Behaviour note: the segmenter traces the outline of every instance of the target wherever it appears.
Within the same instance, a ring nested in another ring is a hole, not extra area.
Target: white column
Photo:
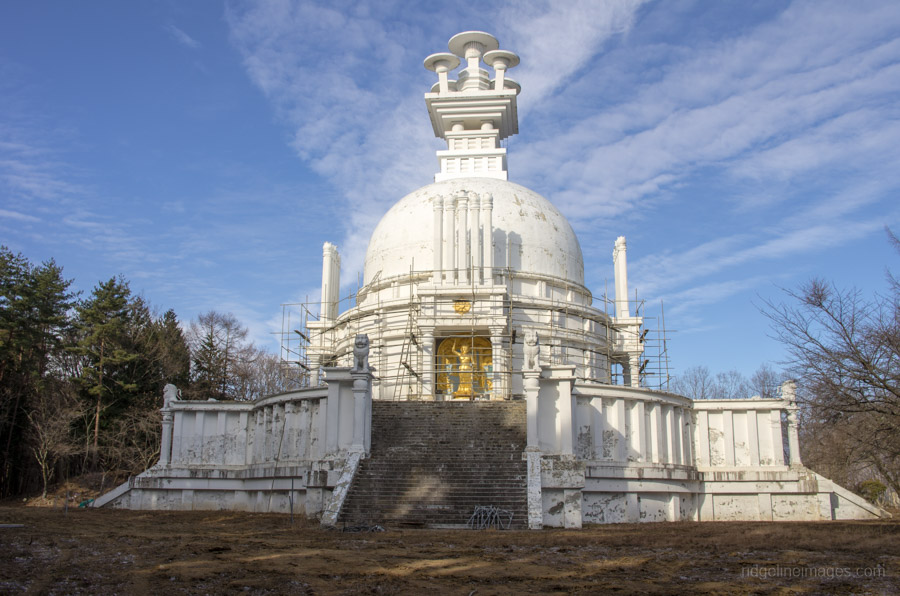
[[[747,431],[750,454],[750,465],[756,467],[760,465],[760,451],[758,425],[758,416],[756,410],[748,410],[746,414],[747,424]]]
[[[697,414],[697,425],[694,430],[696,439],[696,457],[695,465],[700,466],[710,466],[709,431],[708,412],[700,410]]]
[[[643,446],[644,405],[644,401],[636,400],[629,403],[628,411],[629,415],[628,422],[628,460],[639,462],[643,461],[642,444]]]
[[[442,215],[444,229],[443,232],[443,265],[444,279],[445,283],[451,283],[454,278],[454,260],[456,243],[455,240],[455,223],[454,219],[455,207],[455,197],[446,197],[443,202]]]
[[[495,72],[494,90],[503,90],[505,83],[505,73],[507,66],[504,61],[499,60],[494,63],[493,67]]]
[[[526,398],[527,430],[527,450],[539,450],[538,407],[539,382],[540,370],[530,370],[523,372],[524,381],[523,381]]]
[[[539,381],[541,386],[547,386],[556,396],[556,443],[559,448],[559,454],[565,456],[574,456],[575,436],[575,416],[574,397],[571,392],[574,380],[574,366],[550,366],[542,367],[542,376]],[[551,389],[555,387],[555,392]]]
[[[483,279],[485,284],[493,284],[493,258],[494,254],[493,250],[492,217],[492,195],[486,194],[481,196],[481,214],[482,238],[481,247],[482,251]]]
[[[650,451],[648,454],[648,461],[655,463],[661,463],[660,455],[661,451],[660,447],[662,443],[663,435],[661,432],[660,418],[660,404],[647,402],[646,407],[650,407],[650,423],[648,431],[650,436]]]
[[[616,318],[625,318],[630,317],[628,299],[627,265],[626,258],[626,241],[624,236],[619,236],[616,241],[613,253],[614,269],[616,312]]]
[[[260,408],[256,411],[256,415],[254,431],[254,445],[251,463],[264,462],[265,424],[265,408]]]
[[[736,465],[735,457],[734,418],[732,410],[723,410],[723,417],[724,453],[725,465],[730,466]]]
[[[425,327],[423,326],[419,328],[422,356],[422,370],[420,370],[422,386],[422,399],[429,399],[433,400],[435,395],[435,388],[434,386],[436,374],[435,367],[434,344],[434,332],[433,327]]]
[[[672,463],[681,465],[684,464],[683,437],[682,427],[683,413],[683,409],[679,407],[673,407],[673,425],[672,429],[673,437],[673,447],[674,457]]]
[[[322,363],[322,355],[312,355],[309,360],[310,364],[310,387],[316,387],[320,385],[320,370]]]
[[[773,455],[774,465],[780,466],[785,464],[784,460],[783,437],[782,433],[781,410],[770,410],[770,416],[771,432],[773,447]]]
[[[694,458],[692,438],[693,436],[693,415],[691,410],[682,408],[682,442],[684,458],[683,465],[694,465]]]
[[[340,292],[340,271],[341,259],[336,247],[332,258],[333,262],[332,269],[331,297],[331,302],[333,306],[333,311],[332,318],[336,318],[339,310]]]
[[[159,465],[169,465],[171,462],[172,440],[173,420],[174,416],[172,411],[164,409],[162,413],[162,433],[161,440]]]
[[[506,354],[503,345],[503,335],[504,327],[490,327],[492,352],[493,372],[493,399],[504,399],[506,396],[505,386],[508,367],[506,360]]]
[[[640,353],[630,353],[628,356],[628,365],[629,375],[627,384],[632,387],[640,387]]]
[[[467,249],[468,221],[468,197],[465,193],[461,193],[457,196],[456,209],[457,231],[457,262],[458,282],[461,284],[469,284],[468,269],[468,253]]]
[[[323,246],[323,262],[320,317],[324,320],[332,320],[336,317],[337,311],[337,298],[339,294],[339,276],[340,258],[336,246],[326,241]]]
[[[433,282],[437,284],[441,283],[443,262],[442,256],[443,244],[443,207],[444,199],[440,196],[434,197],[433,208]]]
[[[627,462],[626,419],[625,399],[618,398],[613,401],[611,422],[615,432],[615,448],[612,459],[622,462]]]
[[[782,399],[786,402],[787,427],[790,466],[798,466],[802,465],[800,454],[798,428],[798,420],[797,413],[799,409],[797,405],[796,392],[796,382],[793,380],[788,380],[781,384]]]
[[[354,398],[353,436],[352,443],[349,450],[352,452],[366,452],[368,442],[365,435],[367,426],[366,419],[368,409],[366,401],[371,399],[371,373],[366,371],[360,371],[358,372],[351,372],[352,382],[352,390]]]
[[[469,253],[470,257],[467,266],[473,283],[477,284],[481,275],[481,236],[479,223],[481,200],[479,196],[474,193],[470,193],[469,212],[469,242],[470,248]]]
[[[673,464],[677,463],[675,456],[675,442],[673,434],[674,418],[673,406],[669,405],[665,405],[663,408],[663,418],[666,435],[665,439],[666,455],[665,463]]]
[[[194,431],[192,443],[194,450],[194,457],[193,461],[196,463],[202,463],[203,461],[205,437],[204,433],[205,411],[201,410],[195,412]]]
[[[787,413],[788,434],[790,466],[798,466],[802,465],[800,454],[798,428],[797,408],[788,408]]]

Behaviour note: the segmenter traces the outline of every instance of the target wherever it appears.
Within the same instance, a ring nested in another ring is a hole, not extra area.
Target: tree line
[[[183,327],[172,309],[161,313],[133,291],[122,276],[99,282],[86,297],[74,292],[61,267],[52,260],[36,265],[5,247],[0,247],[0,498],[46,489],[54,479],[91,474],[100,475],[110,485],[122,477],[142,471],[158,460],[163,386],[172,382],[182,389],[182,399],[250,400],[289,388],[291,381],[284,373],[278,358],[247,340],[248,330],[233,315],[209,311]]]

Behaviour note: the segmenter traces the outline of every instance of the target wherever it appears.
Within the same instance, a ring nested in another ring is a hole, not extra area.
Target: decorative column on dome
[[[481,237],[479,224],[481,205],[481,198],[475,193],[469,193],[469,221],[468,225],[469,247],[470,260],[467,264],[468,274],[473,284],[478,284],[481,272]]]
[[[443,261],[442,257],[443,241],[443,211],[444,199],[440,196],[436,196],[433,201],[433,209],[434,213],[433,222],[433,283],[437,285],[442,282],[442,269]]]
[[[447,141],[449,149],[437,152],[441,172],[435,175],[435,182],[462,177],[486,177],[507,180],[506,149],[500,146],[500,141],[518,132],[516,99],[521,87],[506,75],[506,71],[519,63],[518,55],[499,48],[498,40],[486,32],[470,31],[455,35],[448,44],[451,53],[439,53],[428,56],[423,64],[438,75],[438,81],[425,96],[435,135]],[[465,59],[465,66],[458,74],[458,80],[450,80],[449,73],[460,65],[460,58]],[[481,68],[482,60],[494,69],[495,78],[491,81],[488,71]]]
[[[491,194],[484,194],[481,198],[481,222],[482,240],[481,245],[483,256],[482,255],[483,275],[483,284],[493,285],[493,246],[492,211],[493,199]]]
[[[443,228],[443,268],[444,283],[448,284],[452,284],[454,276],[455,237],[454,214],[454,201],[453,197],[444,197],[442,210]]]
[[[468,195],[463,191],[458,194],[456,198],[457,247],[457,280],[459,284],[469,284],[468,273],[467,236],[468,202]]]

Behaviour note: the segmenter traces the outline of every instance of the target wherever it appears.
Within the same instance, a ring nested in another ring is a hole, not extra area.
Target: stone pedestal
[[[527,432],[527,448],[537,450],[539,447],[538,420],[539,412],[538,401],[540,386],[540,370],[523,371],[524,382],[523,381],[526,398]]]
[[[171,464],[171,453],[173,430],[173,420],[174,416],[173,412],[163,408],[162,415],[162,433],[161,437],[159,465],[165,466]]]
[[[370,446],[371,422],[371,386],[373,375],[368,371],[352,371],[354,404],[353,431],[353,436],[349,451],[353,453],[368,453]]]
[[[541,376],[539,380],[538,409],[538,423],[539,442],[543,452],[569,456],[574,455],[574,413],[572,388],[575,380],[575,367],[571,365],[553,365],[542,367]],[[554,436],[542,436],[543,429],[548,431],[552,427]]]
[[[535,447],[528,447],[523,455],[527,463],[527,495],[528,529],[542,529],[543,525],[543,512],[542,491],[541,468],[541,452]]]

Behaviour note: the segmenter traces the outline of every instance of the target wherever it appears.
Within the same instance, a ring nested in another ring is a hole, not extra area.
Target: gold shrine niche
[[[457,336],[445,338],[439,343],[436,355],[436,388],[438,393],[449,395],[454,399],[472,399],[489,396],[493,388],[492,376],[493,368],[491,343],[487,338],[474,336]]]

